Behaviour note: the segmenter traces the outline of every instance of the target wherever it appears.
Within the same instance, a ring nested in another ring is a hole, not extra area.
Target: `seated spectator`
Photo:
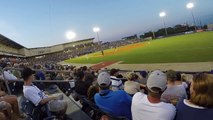
[[[131,96],[133,96],[135,93],[140,91],[140,83],[136,82],[135,81],[135,73],[133,72],[127,72],[126,75],[126,77],[128,81],[125,82],[124,86],[124,90]]]
[[[35,76],[36,80],[45,80],[45,78],[46,80],[45,75],[42,71],[42,66],[40,65],[38,65],[37,68],[39,71],[36,72]]]
[[[94,98],[95,100],[96,105],[102,110],[107,113],[108,113],[113,116],[124,116],[131,120],[132,119],[131,114],[131,103],[132,99],[126,92],[121,90],[113,91],[110,90],[111,81],[110,76],[107,72],[104,72],[100,73],[97,79],[100,90],[100,92],[96,94]]]
[[[12,74],[17,78],[20,79],[21,77],[21,72],[18,70],[12,70]],[[14,68],[19,68],[19,64],[16,63],[12,66],[14,66]]]
[[[190,90],[191,94],[191,98],[188,100],[185,99],[180,101],[177,106],[177,112],[176,119],[174,120],[212,120],[213,118],[213,79],[213,75],[209,75],[204,73],[200,73],[195,76],[194,77],[191,84]]]
[[[14,113],[16,113],[14,114],[20,118],[24,118],[25,116],[24,115],[20,113],[19,108],[17,97],[14,95],[5,95],[7,94],[3,91],[0,91],[0,102],[3,101],[4,101],[10,104],[11,108],[13,112]]]
[[[32,83],[34,78],[33,75],[33,71],[29,68],[25,68],[22,73],[22,77],[24,80],[23,92],[26,99],[27,99],[32,102],[35,106],[47,104],[49,105],[49,108],[51,112],[60,112],[60,113],[62,116],[66,114],[65,113],[67,108],[67,102],[63,100],[57,99],[60,97],[49,97],[46,95],[45,95],[43,91],[42,91]]]
[[[185,87],[181,85],[176,85],[175,82],[177,78],[177,73],[175,71],[171,70],[170,70],[166,72],[167,76],[167,88],[163,93],[161,97],[161,100],[168,103],[173,103],[175,105],[177,104],[179,100],[183,99],[187,99],[187,96]]]
[[[84,76],[85,76],[83,71],[78,71],[77,70],[76,75],[75,90],[77,94],[78,92],[78,94],[86,96],[87,95],[87,91],[84,86],[85,84],[84,80],[83,82]]]
[[[110,77],[112,84],[111,85],[111,89],[114,91],[119,90],[123,90],[124,87],[123,86],[122,80],[118,79],[116,76],[120,74],[118,72],[120,71],[117,69],[111,69],[110,72],[111,77]]]
[[[91,85],[88,90],[87,95],[88,100],[89,100],[94,103],[95,103],[94,98],[95,94],[99,92],[99,88],[97,83],[96,85]]]
[[[4,101],[0,101],[0,120],[4,120],[11,119],[12,115],[11,105],[8,103]]]
[[[166,120],[173,120],[175,116],[176,111],[175,107],[171,104],[162,102],[161,101],[160,99],[162,94],[165,90],[166,89],[167,77],[164,73],[158,70],[156,70],[149,75],[147,82],[148,95],[146,95],[143,93],[137,92],[133,97],[131,111],[132,109],[132,114],[133,120],[159,120],[157,119]]]
[[[177,77],[175,83],[177,85],[181,85],[186,89],[190,86],[185,82],[186,81],[182,79],[184,78],[182,78],[180,73],[177,73]]]

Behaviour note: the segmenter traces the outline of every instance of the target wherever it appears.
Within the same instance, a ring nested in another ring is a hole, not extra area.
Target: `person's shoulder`
[[[118,91],[114,91],[111,93],[118,94],[128,94],[123,90],[116,90]]]
[[[169,103],[162,102],[162,107],[164,108],[169,112],[175,112],[176,110],[175,106],[173,104]]]
[[[145,95],[145,94],[141,92],[139,92],[135,93],[135,95],[133,97],[133,99],[143,98]]]

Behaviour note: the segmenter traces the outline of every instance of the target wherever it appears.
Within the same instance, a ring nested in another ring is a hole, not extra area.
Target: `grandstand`
[[[15,15],[0,10],[3,19],[0,19],[0,31],[3,35],[0,34],[0,120],[213,120],[213,35],[212,12],[208,9],[212,7],[213,1],[207,0],[201,4],[201,1],[194,3],[188,3],[185,7],[188,9],[179,9],[181,4],[186,4],[182,1],[178,1],[172,2],[168,0],[162,1],[122,1],[122,3],[114,0],[93,2],[95,1],[42,1],[40,5],[39,0],[35,2],[19,2],[9,3],[1,2],[3,9],[10,9]],[[14,39],[30,39],[40,44],[33,45],[29,48],[9,39],[14,34]],[[63,40],[61,32],[66,30],[65,36],[68,40],[73,41],[54,45],[57,40]],[[189,10],[193,19],[189,21],[185,14],[184,10]],[[90,31],[85,28],[95,23],[103,24],[99,26],[94,26]],[[155,15],[156,10],[163,9],[166,5],[170,6],[164,9],[169,11],[160,11],[159,16]],[[194,12],[201,10],[201,12],[197,12],[194,17]],[[206,6],[196,7],[200,4]],[[95,37],[91,36],[93,30]],[[47,23],[43,18],[48,18]],[[75,42],[74,39],[82,39]],[[168,17],[175,17],[179,19],[170,18]],[[204,15],[204,10],[208,10]],[[158,16],[160,20],[155,20]],[[195,6],[198,10],[194,11]],[[117,39],[113,42],[112,38]]]

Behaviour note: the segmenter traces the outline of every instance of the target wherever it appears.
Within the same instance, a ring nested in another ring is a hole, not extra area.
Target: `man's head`
[[[114,68],[110,70],[110,75],[113,76],[117,76],[119,73],[118,74],[119,70],[120,69],[114,69]]]
[[[167,78],[166,74],[160,71],[161,70],[157,70],[155,71],[154,71],[150,74],[148,78],[147,83],[148,94],[153,97],[160,98],[161,95],[165,90],[167,86]]]
[[[110,76],[107,72],[101,72],[98,76],[97,80],[99,87],[103,90],[109,89],[110,85],[111,85],[111,81]]]
[[[170,82],[175,82],[177,78],[177,73],[173,70],[169,70],[166,72],[167,78],[167,80]]]
[[[32,82],[34,78],[33,74],[34,72],[29,68],[25,68],[22,72],[22,74],[21,74],[24,81],[29,82],[27,81],[31,81]]]
[[[127,72],[126,74],[126,78],[131,81],[135,80],[135,73],[133,72]]]

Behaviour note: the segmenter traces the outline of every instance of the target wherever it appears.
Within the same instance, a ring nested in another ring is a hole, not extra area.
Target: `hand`
[[[0,91],[0,97],[5,96],[7,94],[3,91]]]

